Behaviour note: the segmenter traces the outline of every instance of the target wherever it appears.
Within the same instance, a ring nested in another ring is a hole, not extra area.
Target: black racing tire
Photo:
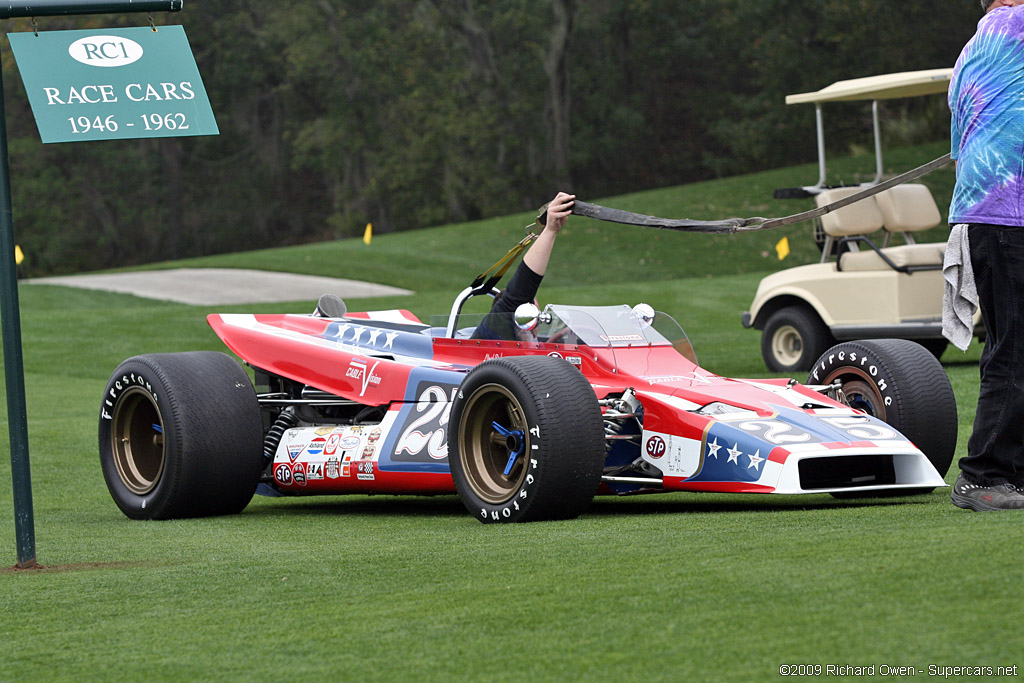
[[[955,454],[958,428],[956,401],[950,382],[941,364],[931,352],[913,341],[900,339],[878,339],[846,342],[832,347],[817,360],[808,377],[807,384],[828,384],[842,379],[843,391],[850,406],[862,410],[887,423],[904,435],[922,451],[941,476],[946,476]],[[887,497],[931,492],[933,488],[837,494],[837,497]]]
[[[576,518],[589,506],[600,484],[605,457],[603,420],[596,396],[588,380],[571,364],[554,356],[505,357],[488,361],[474,368],[459,387],[451,412],[449,447],[449,460],[456,489],[468,511],[484,523],[525,522]],[[500,434],[494,422],[508,433]],[[519,451],[510,468],[509,461]]]
[[[933,338],[929,339],[914,340],[921,345],[931,353],[936,359],[940,359],[949,345],[949,341],[944,338]]]
[[[233,358],[217,351],[140,355],[124,361],[110,378],[102,398],[99,425],[99,447],[102,469],[110,495],[124,514],[133,519],[163,519],[211,516],[238,513],[249,503],[255,491],[263,464],[262,447],[262,422],[258,400],[248,376]]]
[[[762,333],[761,344],[762,356],[767,367],[773,372],[788,373],[808,371],[816,359],[835,342],[831,332],[814,311],[804,306],[786,306],[775,311],[768,317]]]

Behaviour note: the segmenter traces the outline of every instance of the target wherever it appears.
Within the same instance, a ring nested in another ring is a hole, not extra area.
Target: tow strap
[[[501,259],[487,270],[476,277],[470,287],[483,293],[490,292],[520,255],[536,238],[536,234],[530,232]],[[527,226],[527,230],[531,230],[532,226]]]
[[[951,162],[951,155],[947,154],[921,166],[829,204],[793,215],[777,218],[754,217],[750,218],[732,218],[715,221],[705,221],[686,219],[667,219],[615,209],[576,200],[571,213],[599,220],[659,229],[694,232],[727,234],[771,229],[818,218],[826,214],[931,172]],[[536,222],[543,226],[546,221],[546,206]]]

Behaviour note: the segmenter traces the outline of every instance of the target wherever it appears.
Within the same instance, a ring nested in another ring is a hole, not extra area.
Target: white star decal
[[[368,342],[369,345],[375,345],[378,338],[382,332],[382,330],[376,329],[370,332]]]
[[[337,331],[337,340],[342,341],[346,333],[350,326],[349,324],[343,324],[338,326]]]
[[[732,449],[728,449],[729,457],[727,462],[733,462],[738,464],[738,458],[742,451],[738,447],[738,442]]]
[[[386,340],[384,348],[393,348],[393,343],[399,334],[398,332],[391,332],[386,334]]]
[[[717,436],[714,442],[707,444],[708,450],[708,455],[714,457],[717,461],[717,455],[718,451],[721,447],[721,445],[717,443]]]
[[[357,327],[353,329],[354,334],[353,338],[350,343],[356,344],[360,342],[362,336],[366,329],[361,327]]]
[[[759,456],[759,451],[758,449],[754,455],[748,455],[750,462],[747,469],[753,468],[759,472],[759,464],[764,461],[765,458]]]

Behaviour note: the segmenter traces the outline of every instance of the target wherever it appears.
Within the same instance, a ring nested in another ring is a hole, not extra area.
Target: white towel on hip
[[[952,228],[945,253],[943,267],[944,284],[942,329],[943,335],[961,350],[966,350],[972,339],[974,329],[973,316],[978,307],[978,297],[970,255],[967,224],[957,224]]]

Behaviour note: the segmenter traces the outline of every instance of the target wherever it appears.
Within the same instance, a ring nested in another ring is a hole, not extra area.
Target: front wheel
[[[948,378],[942,366],[931,352],[915,342],[901,339],[880,339],[846,342],[832,347],[819,358],[811,370],[806,384],[827,385],[841,379],[843,393],[848,404],[889,424],[905,436],[922,451],[941,476],[947,473],[955,453],[958,425],[955,397]],[[909,495],[928,492],[934,489],[907,489],[856,494],[880,496]]]
[[[535,356],[502,358],[486,362],[473,369],[459,388],[451,413],[454,436],[449,439],[451,469],[456,488],[467,509],[484,523],[519,522],[575,518],[588,507],[600,483],[605,454],[603,422],[597,399],[588,381],[573,365],[555,357]]]
[[[117,506],[132,519],[164,519],[238,513],[249,503],[256,489],[262,464],[262,425],[259,405],[252,385],[243,369],[227,354],[210,352],[139,355],[123,362],[109,380],[102,399],[99,426],[99,450],[105,482]]]

